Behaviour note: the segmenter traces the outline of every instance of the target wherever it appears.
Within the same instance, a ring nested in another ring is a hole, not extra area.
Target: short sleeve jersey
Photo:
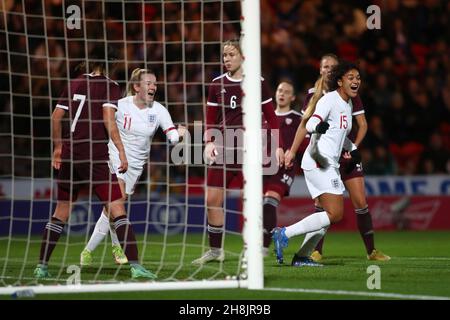
[[[296,134],[297,129],[300,124],[301,120],[301,115],[298,111],[291,110],[286,113],[281,113],[275,112],[277,117],[279,121],[280,130],[282,135],[283,140],[286,146],[291,146]]]
[[[358,94],[355,98],[351,98],[352,102],[353,108],[352,116],[354,116],[365,113],[364,107],[361,99],[359,95]],[[309,89],[302,108],[301,112],[302,116],[306,110],[307,106],[315,91],[315,90],[316,89],[313,88]],[[353,126],[351,131],[348,136],[349,139],[353,142],[355,142],[357,130],[357,126]]]
[[[129,166],[140,169],[142,169],[149,156],[152,139],[159,126],[166,134],[172,130],[176,130],[168,111],[163,105],[158,102],[154,101],[151,107],[141,109],[134,104],[133,96],[128,96],[119,100],[118,105],[118,110],[116,113],[116,121],[125,150]],[[111,159],[117,162],[119,161],[119,153],[113,142],[109,141],[108,146]]]
[[[217,114],[216,124],[215,128],[219,129],[223,131],[225,127],[227,129],[235,129],[243,127],[243,120],[242,116],[243,114],[241,102],[242,100],[242,91],[241,86],[242,80],[231,79],[226,73],[214,79],[210,85],[208,95],[207,108],[221,108]],[[272,101],[272,99],[269,88],[262,77],[261,82],[262,89],[261,96],[261,105],[263,106]]]
[[[117,102],[120,97],[120,88],[118,84],[110,79],[102,75],[95,76],[91,74],[84,74],[73,80],[72,80],[68,88],[66,88],[58,101],[57,107],[69,112],[70,126],[63,126],[62,130],[63,146],[62,159],[90,160],[108,160],[108,149],[107,144],[109,139],[108,134],[104,125],[103,114],[103,108],[108,107],[117,108]]]
[[[286,149],[290,147],[293,142],[302,117],[300,113],[294,110],[290,110],[289,112],[285,113],[280,113],[276,112],[276,115],[279,121],[280,132]],[[301,160],[300,154],[298,152],[298,160]]]
[[[351,116],[352,118],[352,99],[347,102],[343,100],[337,91],[331,91],[319,99],[314,113],[311,118],[315,117],[322,121],[328,122],[330,126],[326,133],[322,134],[314,134],[302,159],[302,169],[307,170],[311,170],[318,166],[311,156],[313,145],[316,144],[319,154],[326,158],[331,167],[339,168],[339,160],[346,138],[352,127]]]

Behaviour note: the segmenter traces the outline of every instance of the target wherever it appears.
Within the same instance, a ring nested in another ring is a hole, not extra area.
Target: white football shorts
[[[304,170],[304,175],[307,186],[312,198],[315,199],[320,195],[326,193],[342,195],[345,190],[345,188],[339,173],[339,169],[331,166],[325,168],[317,168],[310,170]]]
[[[129,166],[126,172],[124,173],[119,173],[118,167],[120,166],[120,162],[116,162],[111,160],[108,162],[111,172],[115,173],[118,179],[120,179],[124,181],[125,185],[125,193],[131,196],[134,192],[135,187],[143,171],[143,168],[135,168]]]

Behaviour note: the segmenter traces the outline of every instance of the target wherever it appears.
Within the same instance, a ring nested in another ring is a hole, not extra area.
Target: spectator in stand
[[[429,138],[426,148],[422,154],[422,157],[419,163],[419,174],[448,174],[450,166],[450,152],[444,148],[442,141],[441,135],[436,132],[434,132]]]
[[[397,174],[397,171],[395,159],[393,157],[385,146],[381,144],[379,144],[372,147],[373,151],[371,158],[364,166],[365,172],[369,175],[393,175]]]

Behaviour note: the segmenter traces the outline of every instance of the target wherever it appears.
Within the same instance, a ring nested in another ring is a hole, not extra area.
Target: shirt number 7
[[[80,101],[78,108],[73,121],[71,128],[71,130],[72,134],[75,130],[76,125],[79,118],[81,114],[82,109],[86,99],[86,96],[84,95],[78,94],[74,94],[73,99],[75,101]]]

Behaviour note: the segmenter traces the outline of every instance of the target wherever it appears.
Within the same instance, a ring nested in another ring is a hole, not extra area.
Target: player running
[[[315,104],[309,104],[303,118],[307,132],[312,134],[309,144],[303,156],[301,166],[303,170],[308,189],[313,199],[318,198],[324,210],[310,215],[291,226],[274,229],[273,236],[278,263],[284,263],[283,248],[287,247],[289,238],[298,235],[307,234],[299,251],[294,257],[292,265],[296,266],[309,265],[321,266],[310,258],[311,253],[330,225],[338,222],[342,219],[344,210],[343,201],[343,194],[344,188],[339,171],[339,161],[343,149],[346,150],[345,157],[355,165],[360,162],[360,156],[356,147],[347,137],[352,127],[352,107],[351,98],[356,97],[361,81],[359,71],[356,65],[348,62],[342,62],[334,68],[330,78],[330,92],[326,94]]]
[[[368,206],[365,192],[363,168],[361,162],[355,166],[345,158],[341,157],[339,168],[342,180],[349,195],[356,213],[357,225],[365,246],[368,260],[388,261],[391,258],[375,248],[373,227],[372,220]],[[327,54],[321,57],[320,68],[320,76],[314,87],[309,90],[302,108],[302,113],[304,113],[310,102],[314,104],[328,91],[327,84],[332,68],[338,64],[338,59],[336,55],[332,54]],[[358,94],[355,98],[351,98],[353,109],[352,116],[356,119],[357,126],[352,129],[349,135],[349,139],[358,147],[364,138],[367,131],[367,123],[363,104]],[[305,137],[309,138],[304,126],[299,126],[293,143],[290,149],[286,154],[286,166],[290,166],[295,155],[298,151],[300,145]],[[322,249],[324,238],[322,238],[317,245],[311,256],[314,261],[320,261],[322,258]],[[316,212],[324,211],[318,199],[315,199]]]

